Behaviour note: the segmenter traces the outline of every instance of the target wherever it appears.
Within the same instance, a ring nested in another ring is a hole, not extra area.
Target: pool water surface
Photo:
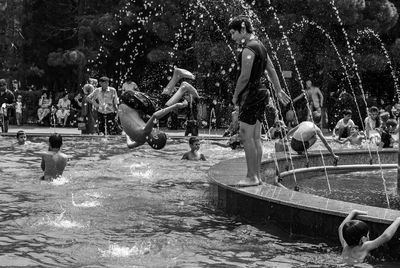
[[[208,161],[195,162],[179,160],[189,148],[186,140],[169,142],[163,150],[155,150],[146,145],[133,150],[127,148],[123,139],[119,137],[105,139],[95,138],[64,138],[63,151],[71,156],[63,177],[52,182],[38,181],[41,175],[39,151],[47,150],[46,138],[31,139],[35,144],[24,148],[11,149],[14,138],[0,137],[0,170],[1,174],[0,197],[0,266],[8,267],[164,267],[341,267],[340,247],[328,245],[317,239],[291,236],[272,222],[256,225],[227,215],[211,206],[208,194],[207,170],[213,165],[225,159],[244,156],[244,152],[215,146],[206,141],[202,142],[201,149]],[[398,267],[397,264],[377,262],[372,267]],[[266,150],[271,153],[272,143],[265,143]]]

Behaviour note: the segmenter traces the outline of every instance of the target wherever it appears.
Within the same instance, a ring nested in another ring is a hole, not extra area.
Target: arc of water
[[[321,32],[328,40],[330,44],[333,48],[339,60],[344,71],[346,80],[353,96],[354,101],[359,115],[362,126],[364,129],[364,123],[359,105],[358,104],[354,88],[350,79],[350,75],[348,73],[347,66],[344,62],[342,57],[339,52],[335,43],[332,38],[326,31],[326,30],[319,25],[313,21],[310,21],[305,18],[303,18],[301,24],[294,24],[294,26],[287,32],[291,33],[294,31],[295,27],[304,27],[303,23],[306,23],[313,26],[317,29],[321,31]],[[367,143],[367,148],[369,153],[370,159],[372,159],[372,155],[370,146]]]
[[[304,88],[304,83],[301,76],[299,69],[298,71],[297,63],[295,59],[292,51],[287,37],[284,31],[282,31],[283,39],[285,43],[286,44],[292,60],[293,61],[296,74],[301,85],[301,89],[307,102],[306,106],[310,115],[310,118],[314,125],[314,131],[316,136],[317,134],[316,125],[312,117],[312,111],[310,107],[310,102],[308,98],[308,96]],[[273,6],[268,7],[268,12],[270,9],[273,13],[274,18],[278,24],[280,29],[283,29],[283,27],[278,16]],[[321,149],[319,149],[320,155],[321,155],[321,159],[325,167],[325,163],[323,154]],[[325,168],[325,175],[328,182],[329,182],[328,174],[327,173]],[[330,191],[330,184],[328,184],[328,187]],[[303,147],[304,145],[304,141],[302,141],[303,143]],[[308,159],[307,157],[307,161],[308,163]]]
[[[355,75],[356,75],[365,105],[367,114],[368,114],[368,107],[365,95],[362,84],[362,81],[358,71],[358,67],[354,57],[354,52],[350,44],[349,39],[347,33],[344,28],[339,12],[335,4],[335,0],[330,0],[329,2],[331,6],[334,11],[339,24],[346,41],[346,45],[350,54],[350,58],[351,58],[354,70]],[[378,156],[378,162],[381,168],[381,170],[380,168],[383,185],[385,192],[386,198],[388,203],[388,207],[390,207],[390,205],[387,191],[386,190],[387,189],[386,185],[386,181],[383,174],[382,166],[379,155],[378,149],[377,147],[376,152]],[[364,129],[364,125],[362,120],[363,127]]]
[[[367,36],[371,36],[378,40],[381,49],[383,54],[387,61],[387,63],[390,69],[391,73],[393,79],[394,87],[396,91],[398,99],[398,102],[400,102],[400,90],[398,84],[398,77],[397,77],[395,69],[394,69],[390,58],[387,50],[378,34],[371,29],[367,28],[367,29],[357,31],[359,34],[356,39],[355,42],[355,49],[357,45],[360,45],[360,40],[363,34],[366,34]]]
[[[213,23],[217,28],[217,32],[218,30],[226,41],[228,41],[229,40],[222,29],[221,28],[217,22],[215,18],[208,9],[202,2],[201,0],[196,0],[196,2],[200,8],[201,7],[204,11],[205,10],[207,14]],[[236,55],[231,46],[227,43],[227,45],[236,62],[237,62]]]

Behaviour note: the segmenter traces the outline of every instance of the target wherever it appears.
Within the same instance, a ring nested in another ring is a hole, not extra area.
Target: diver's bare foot
[[[195,78],[195,77],[190,71],[180,68],[174,68],[174,72],[173,77],[175,77],[175,75],[178,80],[185,78],[191,79],[194,80]]]

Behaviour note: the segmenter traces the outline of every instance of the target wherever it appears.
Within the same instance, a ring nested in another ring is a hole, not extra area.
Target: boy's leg
[[[177,92],[166,102],[166,106],[170,106],[176,103],[182,98],[185,93],[189,93],[191,95],[195,98],[199,98],[200,97],[196,89],[190,84],[186,82],[183,82]]]
[[[173,76],[167,85],[164,89],[162,93],[163,94],[170,95],[173,91],[176,84],[180,79],[184,78],[188,78],[194,80],[195,78],[195,76],[190,72],[184,69],[178,68],[174,68],[174,71]]]
[[[184,104],[178,103],[173,105],[155,112],[147,122],[144,128],[144,130],[147,134],[148,131],[150,133],[152,131],[154,124],[155,119],[160,119],[171,112],[172,111],[176,109],[183,108]]]

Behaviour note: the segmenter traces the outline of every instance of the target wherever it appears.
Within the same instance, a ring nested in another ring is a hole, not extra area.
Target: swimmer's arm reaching
[[[335,155],[332,149],[324,136],[322,132],[319,128],[316,128],[316,132],[318,136],[328,150],[331,154],[334,157],[332,158],[338,159],[338,156]]]
[[[299,127],[299,125],[297,125],[297,126],[293,128],[288,131],[286,136],[287,138],[288,140],[289,138],[289,136],[290,138]]]
[[[219,147],[228,148],[231,146],[229,144],[225,144],[217,142],[211,142],[211,144],[221,146]]]
[[[400,217],[397,217],[394,221],[379,237],[375,239],[370,241],[366,241],[364,244],[368,251],[370,251],[377,248],[383,244],[391,240],[392,238],[395,234],[397,230],[400,225]]]

